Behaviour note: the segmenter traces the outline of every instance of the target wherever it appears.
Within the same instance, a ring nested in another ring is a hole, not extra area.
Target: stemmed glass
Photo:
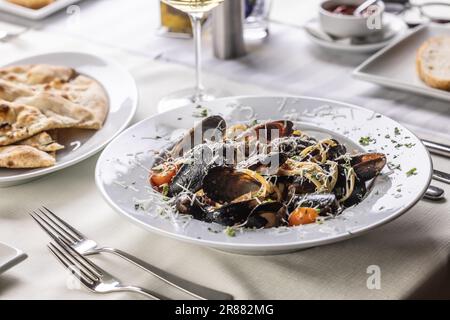
[[[171,94],[165,97],[159,102],[158,111],[161,112],[175,108],[175,107],[212,100],[222,95],[217,90],[205,89],[202,84],[201,65],[201,40],[202,22],[206,15],[214,8],[223,2],[225,0],[161,0],[164,2],[188,14],[192,25],[193,34],[195,46],[196,81],[195,87],[193,88],[185,89]]]

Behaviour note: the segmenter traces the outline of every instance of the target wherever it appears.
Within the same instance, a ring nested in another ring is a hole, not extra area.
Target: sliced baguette
[[[450,91],[450,36],[440,36],[428,39],[418,50],[416,59],[417,71],[420,77],[428,86],[439,89]]]

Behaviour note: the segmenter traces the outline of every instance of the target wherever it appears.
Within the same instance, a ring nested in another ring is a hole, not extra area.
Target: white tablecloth
[[[96,190],[93,175],[97,157],[93,157],[77,165],[28,184],[0,190],[0,240],[18,247],[29,254],[29,259],[0,277],[0,299],[42,298],[57,299],[139,298],[131,294],[95,295],[77,287],[46,249],[45,245],[49,240],[26,213],[41,205],[47,205],[69,222],[102,244],[118,247],[162,268],[193,281],[233,294],[237,299],[378,298],[407,298],[428,295],[449,297],[448,281],[449,277],[448,263],[450,244],[450,206],[448,202],[435,203],[423,201],[397,220],[366,235],[340,243],[284,255],[264,257],[239,256],[190,245],[151,234],[131,224],[110,209]],[[432,121],[436,137],[449,134],[447,105],[440,101],[407,95],[350,79],[347,71],[363,57],[336,56],[331,60],[304,40],[301,31],[289,30],[284,26],[275,26],[271,39],[261,49],[238,61],[222,62],[206,57],[207,83],[211,86],[220,86],[236,94],[305,93],[356,102],[398,118],[407,111],[409,116],[399,120],[409,124],[424,127]],[[70,36],[55,32],[50,26],[42,31],[30,31],[12,43],[0,45],[0,63],[25,55],[44,51],[61,50],[82,50],[115,58],[126,66],[137,80],[141,99],[135,122],[155,113],[157,101],[177,87],[183,87],[193,79],[194,74],[189,61],[176,54],[174,47],[185,48],[184,53],[191,53],[187,41],[160,39],[153,52],[131,47],[139,42],[130,40],[129,48],[120,44],[113,46],[106,38],[102,43],[93,36],[95,29],[82,38],[76,33]],[[155,279],[119,260],[108,256],[94,258],[109,270],[125,279],[173,297],[184,297]],[[378,266],[381,271],[381,289],[369,289],[367,285],[369,266]],[[450,161],[433,156],[435,168],[449,171]],[[328,81],[323,81],[315,74],[314,69],[331,74]],[[285,51],[290,63],[297,61],[292,68],[277,53]],[[450,195],[450,186],[433,182],[444,189]],[[134,19],[128,25],[140,25],[140,20]],[[428,104],[419,109],[415,100]],[[335,89],[320,92],[328,84]],[[124,1],[106,1],[118,5]],[[150,59],[156,56],[163,57],[156,61]],[[57,16],[52,18],[57,24]]]

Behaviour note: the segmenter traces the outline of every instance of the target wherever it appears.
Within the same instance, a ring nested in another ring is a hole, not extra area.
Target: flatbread
[[[67,128],[93,129],[97,130],[101,128],[107,116],[108,110],[108,97],[102,86],[95,80],[79,74],[72,68],[42,64],[25,65],[0,68],[0,167],[11,168],[34,168],[51,166],[55,164],[56,152],[65,147],[56,142],[55,130]]]
[[[31,89],[22,84],[16,84],[7,80],[1,79],[0,77],[0,100],[4,100],[12,102],[19,98],[24,97],[32,96],[34,93]]]
[[[81,105],[91,111],[94,115],[94,123],[81,125],[79,128],[93,129],[100,129],[106,118],[108,111],[108,98],[106,93],[102,86],[95,80],[83,75],[79,75],[74,69],[68,67],[40,64],[38,65],[26,65],[1,68],[0,73],[0,87],[4,87],[3,97],[0,91],[0,98],[9,101],[15,101],[20,98],[43,93],[47,93],[57,97],[60,97],[77,105]]]
[[[8,146],[0,147],[0,168],[12,168],[16,169],[29,168],[36,168],[49,167],[55,165],[56,162],[54,157],[46,152],[42,151],[30,146],[20,145],[21,146],[14,145],[12,146]]]
[[[48,5],[54,2],[56,0],[6,0],[9,2],[28,8],[33,9],[39,9]]]
[[[31,146],[39,150],[49,153],[55,153],[56,155],[56,151],[64,149],[64,146],[59,144],[55,140],[50,134],[46,132],[42,132],[30,138],[18,142],[18,145],[26,145]]]
[[[51,93],[43,92],[32,96],[19,98],[15,100],[16,103],[37,108],[41,112],[48,117],[53,118],[69,118],[75,121],[71,127],[85,129],[94,129],[99,130],[102,126],[103,120],[99,118],[97,114],[93,112],[90,108],[72,102],[60,96]]]
[[[0,146],[6,146],[31,137],[41,132],[53,129],[73,127],[80,123],[79,119],[70,117],[70,115],[64,115],[50,112],[51,110],[47,112],[47,115],[41,112],[38,108],[21,104],[13,103],[5,101],[0,101]]]

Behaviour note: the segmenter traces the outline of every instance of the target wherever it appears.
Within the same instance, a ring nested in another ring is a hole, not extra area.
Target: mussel
[[[279,120],[275,121],[270,121],[260,124],[258,124],[248,129],[236,138],[237,141],[250,139],[252,138],[264,143],[268,143],[277,138],[282,137],[286,137],[291,135],[293,131],[293,122],[288,120]]]
[[[183,163],[177,173],[169,184],[169,189],[168,196],[174,196],[183,191],[195,192],[201,189],[202,185],[202,181],[204,177],[213,163],[214,151],[207,144],[202,144],[195,147],[189,153],[189,157],[185,157],[185,163]]]
[[[158,165],[170,158],[175,158],[184,156],[189,151],[198,145],[204,143],[206,139],[211,140],[219,140],[223,139],[226,129],[226,121],[221,116],[216,115],[210,116],[204,119],[192,128],[178,140],[174,142],[159,155],[154,165]]]
[[[196,219],[210,222],[212,221],[207,221],[208,215],[207,206],[203,203],[197,198],[192,196],[188,196],[187,194],[182,194],[177,197],[175,202],[175,206],[178,212],[182,214],[192,215]]]
[[[298,195],[294,196],[290,201],[289,205],[289,209],[292,213],[292,211],[299,207],[309,207],[313,208],[320,209],[320,216],[334,215],[338,215],[342,210],[342,209],[337,199],[335,194],[331,193],[312,193],[314,194]]]
[[[217,166],[209,169],[203,180],[203,191],[208,198],[219,203],[228,203],[233,201],[243,195],[257,192],[261,187],[261,183],[248,174],[227,166]]]
[[[311,146],[315,144],[316,142],[314,139],[302,137],[281,137],[271,141],[270,146],[270,150],[273,152],[279,152],[285,154],[289,157],[297,156],[306,148]]]
[[[244,168],[252,170],[260,174],[265,175],[272,175],[276,174],[280,166],[284,164],[289,157],[284,153],[276,152],[272,152],[267,154],[259,154],[252,157],[238,164],[238,168]]]
[[[255,199],[250,199],[244,201],[226,204],[217,209],[212,210],[208,213],[207,217],[207,221],[211,221],[225,226],[231,226],[242,225],[246,222],[248,217],[254,208],[258,205],[258,201]]]
[[[357,176],[363,181],[367,181],[372,179],[378,175],[382,170],[386,164],[386,155],[379,153],[367,153],[363,154],[355,155],[351,157],[351,164]]]
[[[273,202],[269,201],[258,205],[254,208],[248,217],[245,226],[251,228],[268,228],[277,227],[281,225],[286,224],[287,218],[287,208],[282,203],[278,202]]]

